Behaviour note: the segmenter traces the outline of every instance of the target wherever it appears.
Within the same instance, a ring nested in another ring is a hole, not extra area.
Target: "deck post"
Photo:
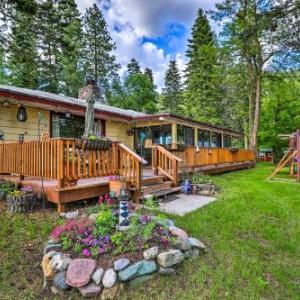
[[[177,186],[178,180],[178,161],[175,159],[174,158],[172,162],[173,174],[173,185],[176,186]]]
[[[153,162],[153,171],[155,176],[159,175],[158,174],[158,153],[157,148],[155,145],[152,152],[153,156],[152,158]]]
[[[194,146],[197,147],[198,143],[198,128],[196,127],[194,127]]]
[[[172,123],[172,149],[177,149],[177,123]]]

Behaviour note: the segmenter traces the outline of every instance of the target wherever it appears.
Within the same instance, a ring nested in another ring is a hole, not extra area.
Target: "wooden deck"
[[[96,197],[109,192],[108,175],[118,175],[125,179],[133,193],[134,200],[138,202],[146,182],[159,184],[162,188],[168,186],[175,188],[180,180],[180,175],[184,172],[200,171],[207,174],[212,174],[252,167],[256,164],[253,151],[247,150],[235,150],[216,148],[201,148],[189,147],[184,151],[168,151],[161,146],[155,144],[152,150],[152,162],[151,167],[144,166],[145,161],[134,152],[121,143],[114,143],[108,150],[82,149],[76,148],[76,139],[52,139],[42,142],[6,143],[0,144],[0,177],[18,182],[23,185],[31,185],[36,193],[44,192],[48,201],[58,204],[58,209],[62,210],[65,203]],[[149,192],[151,190],[148,186],[145,190]],[[42,185],[41,177],[45,178]]]

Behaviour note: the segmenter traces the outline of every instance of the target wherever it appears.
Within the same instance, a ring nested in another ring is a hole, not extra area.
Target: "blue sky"
[[[183,71],[186,62],[185,53],[187,41],[190,35],[190,29],[194,22],[198,8],[206,10],[212,9],[218,0],[104,0],[100,1],[96,0],[76,0],[80,10],[83,14],[87,8],[95,3],[103,10],[111,35],[117,46],[116,53],[117,62],[122,65],[121,74],[126,69],[126,65],[133,56],[140,62],[142,68],[149,67],[153,70],[155,83],[160,90],[163,85],[164,74],[170,59],[176,59],[179,67]]]

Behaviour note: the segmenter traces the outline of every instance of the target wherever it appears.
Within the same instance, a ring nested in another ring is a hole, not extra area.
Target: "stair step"
[[[153,194],[155,192],[170,189],[172,186],[172,182],[170,181],[166,181],[168,182],[163,182],[161,183],[148,185],[142,186],[142,190],[144,195],[149,194]]]
[[[182,192],[182,187],[176,187],[168,189],[155,192],[152,193],[144,196],[146,198],[151,195],[153,195],[159,198],[162,197],[164,197],[171,194],[180,192],[181,190]]]
[[[152,176],[154,177],[143,178],[142,181],[142,185],[144,186],[154,184],[160,183],[164,182],[165,177],[163,176]]]

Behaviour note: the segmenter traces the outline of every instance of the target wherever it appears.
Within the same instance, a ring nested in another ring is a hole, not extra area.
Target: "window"
[[[172,143],[172,134],[171,125],[166,125],[164,126],[158,126],[152,127],[152,142],[155,144],[168,145]]]
[[[223,138],[224,145],[222,146],[225,148],[230,148],[231,146],[231,136],[227,135],[224,135]]]
[[[85,120],[84,117],[76,116],[72,115],[72,116],[67,118],[64,114],[52,114],[52,137],[78,138],[81,138],[84,133]],[[101,121],[102,120],[95,120],[94,127],[95,132],[97,136],[99,136],[103,135],[103,125]]]
[[[211,139],[211,147],[219,148],[222,147],[222,138],[220,133],[212,132]]]
[[[177,125],[177,143],[180,144],[184,144],[188,146],[193,145],[194,145],[194,129],[191,127],[189,127],[181,125]]]
[[[210,147],[210,131],[202,130],[198,130],[198,146],[201,147]]]

